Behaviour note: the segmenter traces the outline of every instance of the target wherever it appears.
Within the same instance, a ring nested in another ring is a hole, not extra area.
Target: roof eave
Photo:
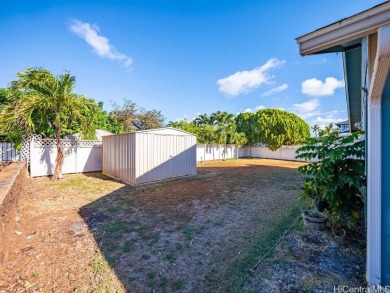
[[[387,2],[360,13],[327,26],[297,38],[296,40],[299,47],[299,51],[302,56],[315,54],[339,45],[345,43],[358,39],[376,32],[379,27],[390,24],[390,2]]]

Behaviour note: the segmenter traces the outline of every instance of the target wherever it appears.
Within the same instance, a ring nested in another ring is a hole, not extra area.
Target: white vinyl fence
[[[245,146],[240,148],[239,147],[238,156],[239,158],[246,157],[262,158],[271,159],[287,160],[294,161],[306,161],[302,159],[295,159],[296,154],[295,151],[301,146],[283,146],[275,151],[270,151],[267,147],[261,146]],[[311,161],[316,161],[315,159]]]
[[[197,147],[197,162],[200,162],[212,160],[216,160],[229,159],[238,158],[238,150],[237,146],[233,144],[226,145],[216,145],[202,144],[198,144]]]
[[[19,161],[20,159],[20,152],[15,149],[15,144],[10,142],[0,142],[0,161]]]
[[[100,171],[102,170],[102,141],[88,141],[68,140],[64,139],[63,141],[65,154],[64,155],[64,161],[62,169],[62,174],[71,173],[76,173]],[[55,167],[57,152],[56,141],[51,139],[33,139],[30,143],[30,176],[32,177],[52,175]]]
[[[30,176],[32,177],[52,175],[54,171],[57,152],[56,144],[56,140],[38,138],[35,136],[24,141],[22,149],[19,151],[14,150],[14,144],[9,142],[0,142],[0,161],[25,161],[29,162],[30,168]],[[283,146],[274,152],[270,151],[267,147],[259,146],[251,146],[238,147],[235,145],[213,145],[201,144],[196,146],[196,161],[200,162],[214,160],[231,159],[247,157],[285,160],[296,161],[305,161],[295,159],[295,152],[300,146]],[[102,170],[102,141],[86,141],[63,139],[65,153],[64,162],[62,169],[62,174],[72,173],[93,172]]]

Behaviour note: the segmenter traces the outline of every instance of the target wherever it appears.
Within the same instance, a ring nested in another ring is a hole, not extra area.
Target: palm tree
[[[237,132],[236,122],[234,115],[227,112],[218,111],[211,114],[211,120],[213,123],[216,130],[217,139],[219,144],[224,144],[225,153],[227,149],[227,143],[236,143],[238,144],[245,143],[246,140],[243,134]]]
[[[321,129],[320,128],[318,124],[317,124],[313,126],[312,129],[315,135],[315,138],[318,138],[318,134],[319,134]]]
[[[195,125],[200,127],[201,126],[210,125],[212,124],[210,115],[205,114],[201,114],[199,115],[193,120],[195,121],[193,121]]]
[[[86,103],[84,99],[80,99],[76,94],[72,93],[73,88],[75,84],[75,77],[66,72],[58,76],[55,76],[47,70],[42,68],[28,68],[23,72],[17,74],[18,79],[11,83],[11,89],[20,94],[19,98],[5,106],[0,116],[0,123],[4,132],[12,131],[15,126],[23,130],[25,134],[30,134],[35,133],[37,128],[41,128],[43,124],[48,128],[52,129],[52,136],[56,138],[57,150],[56,164],[52,180],[54,181],[59,179],[61,175],[61,171],[64,159],[64,148],[61,139],[62,130],[73,121],[79,121],[82,133],[89,136],[94,131],[93,124],[94,114],[87,118],[81,114],[93,104],[91,103]]]

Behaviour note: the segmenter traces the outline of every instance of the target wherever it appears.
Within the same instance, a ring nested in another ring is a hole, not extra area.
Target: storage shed
[[[117,135],[103,136],[103,173],[108,176],[118,179],[126,183],[137,185],[147,183],[178,177],[196,174],[196,137],[192,134],[177,129],[169,128],[161,128]]]

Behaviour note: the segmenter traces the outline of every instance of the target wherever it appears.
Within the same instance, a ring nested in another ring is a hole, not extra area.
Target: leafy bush
[[[339,227],[344,226],[348,228],[355,226],[364,205],[361,189],[366,184],[364,155],[365,151],[365,141],[359,138],[363,135],[363,131],[358,131],[349,136],[341,137],[338,132],[330,128],[330,130],[322,133],[318,138],[310,138],[305,146],[300,147],[296,152],[297,154],[296,158],[309,160],[318,159],[318,162],[313,162],[309,164],[298,168],[299,172],[309,176],[305,178],[304,192],[304,196],[312,198],[314,200],[325,200],[329,206],[328,214],[332,225]]]

